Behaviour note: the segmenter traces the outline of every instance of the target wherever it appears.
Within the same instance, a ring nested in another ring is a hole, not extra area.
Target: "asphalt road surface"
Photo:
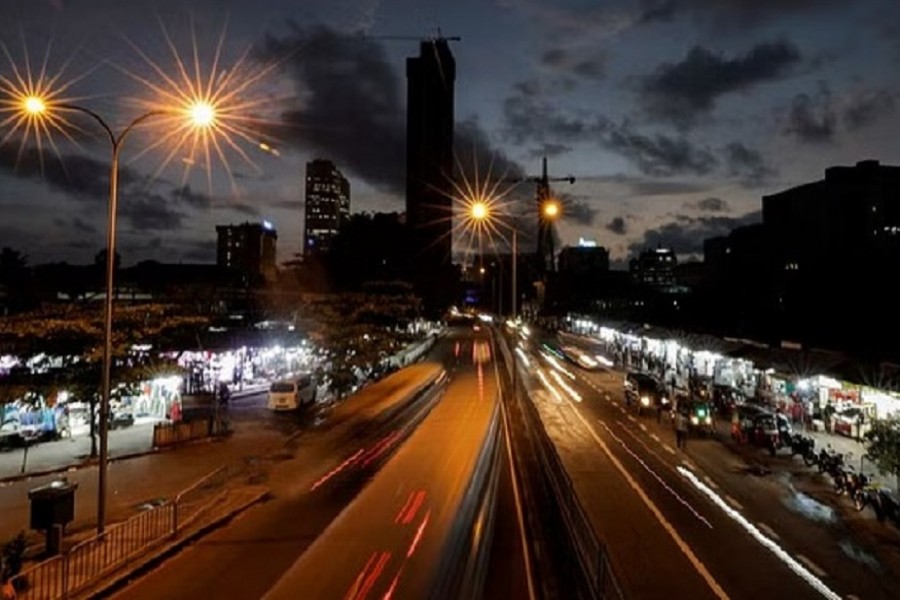
[[[331,590],[347,592],[374,552],[389,552],[398,561],[401,547],[406,553],[421,528],[415,559],[431,564],[445,538],[472,462],[471,449],[478,435],[473,423],[484,421],[484,413],[495,401],[494,369],[486,333],[475,334],[470,330],[451,329],[425,360],[443,365],[449,376],[446,384],[401,409],[374,410],[351,400],[325,416],[317,430],[299,436],[289,456],[270,473],[266,482],[273,490],[273,499],[242,515],[119,591],[118,598],[193,598],[198,597],[261,598],[287,574],[313,566],[317,576],[302,588],[304,598],[331,597]],[[388,561],[381,566],[378,585],[389,584],[401,569],[407,574],[397,580],[406,588],[421,590],[430,571]],[[502,532],[495,546],[516,552],[517,529],[504,514]],[[346,546],[335,545],[335,533],[350,525]],[[401,527],[393,522],[403,506],[413,518]],[[511,590],[518,584],[499,583],[496,589]],[[515,570],[504,564],[505,577]],[[508,488],[499,496],[509,502]]]
[[[609,548],[611,559],[627,598],[716,598],[897,598],[895,572],[835,519],[825,520],[794,506],[798,499],[773,482],[753,475],[750,466],[715,439],[690,440],[684,450],[677,449],[670,421],[657,422],[656,414],[640,417],[623,402],[623,373],[610,370],[587,371],[541,352],[540,343],[552,338],[525,341],[527,367],[521,368],[546,427],[558,449],[596,532]]]

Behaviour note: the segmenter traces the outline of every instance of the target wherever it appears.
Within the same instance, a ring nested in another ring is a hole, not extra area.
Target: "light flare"
[[[135,162],[151,152],[162,151],[163,157],[153,177],[158,177],[174,159],[183,165],[182,184],[186,181],[193,166],[200,165],[205,171],[208,187],[212,188],[213,163],[218,163],[228,176],[233,191],[238,192],[229,158],[234,156],[258,175],[263,171],[249,155],[250,148],[277,156],[277,151],[259,141],[262,136],[258,130],[268,122],[262,115],[272,100],[252,92],[279,63],[274,62],[261,66],[251,63],[249,46],[241,53],[230,67],[223,66],[223,48],[228,24],[223,26],[211,58],[203,61],[192,23],[190,53],[181,52],[164,24],[160,21],[163,38],[172,64],[166,67],[152,58],[133,41],[125,39],[154,76],[149,78],[118,65],[113,66],[145,88],[151,98],[131,98],[130,102],[142,110],[162,114],[152,123],[163,131],[131,160]]]
[[[71,87],[88,73],[64,79],[71,57],[52,74],[49,70],[52,46],[49,42],[40,65],[33,68],[27,45],[23,38],[22,43],[22,61],[18,63],[7,45],[0,39],[0,48],[6,63],[6,68],[0,68],[0,138],[0,148],[15,137],[20,138],[16,161],[17,169],[29,145],[36,147],[39,165],[42,172],[44,168],[44,150],[50,148],[61,162],[62,155],[54,139],[56,133],[77,146],[71,132],[85,132],[69,120],[66,115],[72,111],[67,106],[79,99],[71,96]]]

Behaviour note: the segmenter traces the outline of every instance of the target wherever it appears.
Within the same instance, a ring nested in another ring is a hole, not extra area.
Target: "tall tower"
[[[305,218],[303,252],[307,255],[327,252],[332,240],[349,217],[350,211],[350,186],[348,181],[331,161],[318,159],[306,164],[305,199]]]
[[[450,265],[452,245],[451,201],[453,166],[454,92],[456,71],[455,62],[446,38],[440,37],[420,42],[420,56],[407,58],[408,101],[407,106],[407,170],[406,203],[407,221],[411,229],[415,245],[413,260],[418,272],[428,273],[430,269]]]

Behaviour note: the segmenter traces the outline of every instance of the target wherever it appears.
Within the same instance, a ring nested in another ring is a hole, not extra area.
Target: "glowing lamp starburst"
[[[47,106],[45,101],[41,98],[37,96],[32,95],[25,98],[22,104],[23,111],[30,115],[38,116],[46,112]]]
[[[210,102],[199,100],[192,103],[188,106],[188,116],[192,124],[197,127],[204,128],[212,127],[215,123],[216,119],[216,109]]]
[[[488,207],[486,203],[481,201],[477,201],[472,204],[470,211],[471,217],[477,220],[482,220],[488,217],[489,212]]]

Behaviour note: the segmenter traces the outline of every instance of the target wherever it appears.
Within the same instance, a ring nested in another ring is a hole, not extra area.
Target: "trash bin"
[[[36,488],[29,490],[28,494],[30,502],[30,527],[35,530],[45,530],[47,538],[47,554],[54,555],[59,553],[62,535],[65,526],[74,519],[74,496],[78,486],[64,478]]]

